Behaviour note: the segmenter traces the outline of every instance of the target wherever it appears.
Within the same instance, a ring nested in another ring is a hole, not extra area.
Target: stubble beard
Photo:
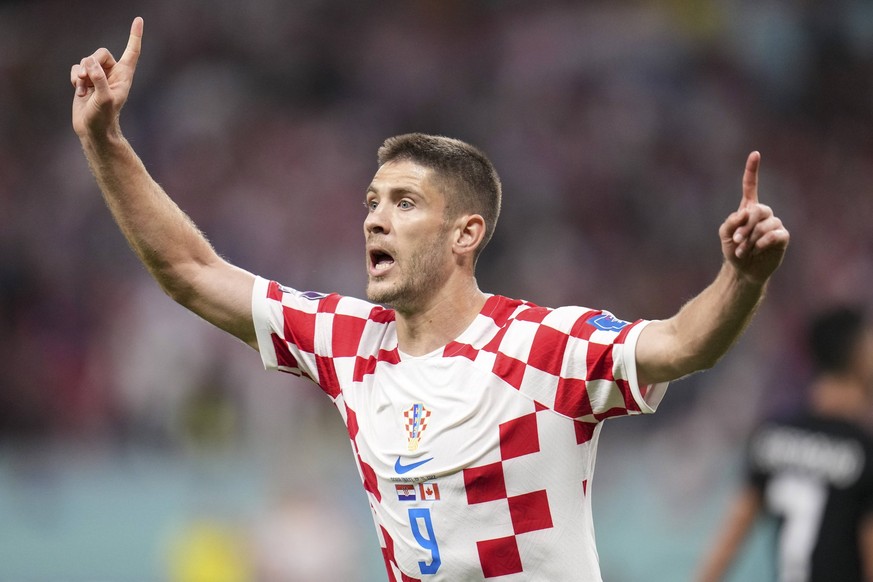
[[[446,276],[442,262],[443,245],[445,230],[441,230],[439,234],[426,244],[419,248],[404,261],[399,280],[390,286],[372,285],[381,282],[382,277],[371,277],[367,289],[367,298],[372,302],[386,305],[401,313],[415,312],[425,304],[430,296],[442,286]]]

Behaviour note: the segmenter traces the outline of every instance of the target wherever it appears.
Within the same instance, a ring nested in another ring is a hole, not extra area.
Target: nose
[[[383,204],[379,204],[369,210],[364,222],[364,230],[366,235],[373,234],[387,234],[390,229],[390,222],[386,214],[384,208],[387,206]]]

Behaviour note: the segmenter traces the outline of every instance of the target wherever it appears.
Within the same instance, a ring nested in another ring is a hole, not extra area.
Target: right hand
[[[80,138],[104,136],[113,129],[117,129],[117,122],[121,109],[127,100],[140,53],[143,30],[143,19],[137,16],[132,23],[128,44],[120,60],[116,61],[110,52],[105,48],[100,48],[91,55],[82,59],[79,64],[71,66],[71,83],[75,89],[72,107],[72,121],[74,130]]]

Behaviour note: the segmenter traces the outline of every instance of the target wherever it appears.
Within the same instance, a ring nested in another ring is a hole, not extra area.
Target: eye
[[[363,202],[363,204],[367,209],[369,212],[373,212],[379,204],[374,200],[367,200]]]
[[[413,206],[412,202],[406,199],[402,199],[398,204],[399,208],[404,210],[413,208]]]

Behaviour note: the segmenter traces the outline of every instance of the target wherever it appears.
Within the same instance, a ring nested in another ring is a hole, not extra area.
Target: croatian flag
[[[399,501],[416,501],[416,495],[415,486],[412,484],[396,484],[395,487]]]

